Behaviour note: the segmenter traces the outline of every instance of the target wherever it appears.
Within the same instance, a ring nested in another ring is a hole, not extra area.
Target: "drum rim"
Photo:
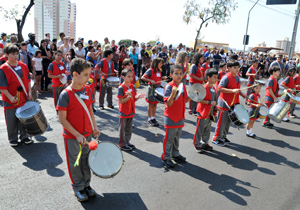
[[[98,145],[102,143],[108,143],[113,145],[117,147],[119,150],[121,154],[122,160],[122,164],[121,164],[119,169],[116,172],[109,176],[102,176],[98,174],[91,168],[89,160],[90,158],[90,154],[92,150],[90,150],[90,152],[88,154],[88,164],[90,169],[93,173],[95,175],[101,178],[108,179],[108,178],[112,178],[118,174],[122,168],[122,167],[124,163],[124,157],[122,151],[118,145],[108,141],[100,141],[102,142],[98,142]]]
[[[18,117],[19,113],[18,114],[16,110],[15,116],[19,119],[28,119],[33,117],[33,116],[41,111],[41,107],[39,103],[35,101],[25,101],[27,102],[22,106],[17,108],[17,110],[20,109],[24,106],[25,106],[26,103],[31,103],[35,103],[39,105],[38,107],[39,107],[38,111],[33,115],[31,115],[26,118],[22,118]]]
[[[262,116],[268,116],[269,115],[269,111],[270,111],[268,107],[264,106],[261,106],[259,110],[259,114]],[[266,115],[261,114],[260,112],[262,109],[266,109],[268,111]]]
[[[243,105],[239,104],[235,104],[234,109],[233,111],[234,111],[237,118],[242,124],[246,124],[249,123],[250,119],[249,115],[248,114],[247,110]],[[238,113],[237,115],[235,110],[237,109],[235,107],[238,106],[242,107],[242,109],[246,111],[248,118],[247,117],[248,121],[249,122],[244,123],[240,118],[238,115]]]

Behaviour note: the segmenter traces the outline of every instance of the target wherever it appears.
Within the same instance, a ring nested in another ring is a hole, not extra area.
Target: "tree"
[[[125,45],[126,46],[128,47],[131,46],[131,42],[134,40],[128,39],[123,39],[121,40],[120,40],[118,44],[120,45],[123,41]]]
[[[235,10],[237,6],[237,3],[235,3],[235,0],[209,0],[208,7],[201,7],[201,5],[197,3],[196,4],[196,0],[188,0],[184,6],[185,10],[183,17],[184,22],[188,24],[192,23],[192,18],[195,17],[199,19],[200,19],[200,24],[198,29],[197,30],[197,34],[195,39],[194,52],[196,51],[197,41],[198,43],[198,38],[200,37],[200,33],[203,26],[207,27],[209,22],[211,21],[213,23],[219,24],[223,24],[228,23],[231,16],[231,11]]]
[[[149,41],[149,43],[151,46],[155,46],[157,42],[158,41],[153,40],[151,41]]]
[[[4,13],[4,19],[7,20],[15,20],[17,25],[18,37],[18,41],[19,43],[25,40],[23,38],[22,32],[26,19],[27,16],[31,8],[34,4],[34,0],[30,0],[30,2],[28,6],[23,6],[23,10],[20,14],[19,12],[18,5],[15,5],[15,7],[9,10],[5,9],[4,8],[0,6],[0,11],[3,11]]]

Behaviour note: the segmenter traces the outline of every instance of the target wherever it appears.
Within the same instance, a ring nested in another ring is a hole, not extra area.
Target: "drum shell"
[[[290,101],[297,104],[300,104],[300,97],[298,96],[292,96],[294,97],[290,97]]]
[[[234,124],[238,127],[240,127],[244,125],[245,124],[249,123],[249,116],[247,110],[242,106],[238,104],[234,106],[234,109],[228,112],[229,117]],[[238,115],[237,112],[238,114],[238,109],[239,109],[243,112]],[[242,116],[245,116],[247,120],[245,120],[246,119]],[[244,120],[247,122],[242,121]],[[237,108],[240,107],[242,108]],[[241,118],[243,119],[240,119]]]
[[[265,106],[261,106],[259,112],[259,118],[261,119],[265,119],[266,117],[269,113],[269,109]],[[266,109],[268,113],[267,114],[263,113],[263,109],[265,109],[266,112]]]
[[[124,161],[123,160],[123,155],[119,147],[110,142],[101,142],[98,146],[96,150],[91,150],[88,157],[88,163],[90,168],[95,175],[102,178],[111,178],[118,174],[120,171],[122,167]],[[101,146],[106,145],[106,148]]]
[[[153,92],[153,97],[158,101],[162,103],[164,103],[164,99],[163,88],[155,88],[155,90]]]
[[[119,87],[119,78],[117,77],[110,77],[106,79],[106,86],[109,87]]]
[[[36,101],[37,97],[36,83],[33,81],[31,81],[31,99],[32,101]]]
[[[274,121],[278,123],[281,123],[282,120],[289,110],[290,107],[289,102],[285,102],[281,100],[277,103],[274,103],[271,108],[269,112],[269,117]]]
[[[41,106],[36,114],[30,117],[26,118],[22,118],[18,117],[22,125],[28,134],[32,136],[35,136],[43,134],[47,129],[49,125],[45,116],[41,108]]]

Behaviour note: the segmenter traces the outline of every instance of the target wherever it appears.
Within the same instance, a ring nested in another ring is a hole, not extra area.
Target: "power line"
[[[294,16],[293,16],[285,12],[284,11],[290,12],[286,10],[281,9],[283,10],[281,11],[277,9],[273,8],[272,8],[269,6],[267,6],[259,2],[257,4],[260,6],[268,9],[278,13],[289,17],[294,19],[296,17]],[[253,3],[255,3],[255,1],[251,0],[246,0]]]

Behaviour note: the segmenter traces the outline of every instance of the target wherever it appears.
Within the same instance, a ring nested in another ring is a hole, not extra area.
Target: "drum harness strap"
[[[75,93],[74,92],[70,86],[68,86],[67,89],[70,90],[71,90],[71,91],[75,96],[76,98],[82,106],[86,112],[88,116],[93,130],[94,130],[94,127],[90,113],[88,110],[88,109],[86,105],[82,99]],[[82,148],[81,144],[79,144],[80,148],[80,150],[75,163],[74,162],[74,167],[79,166],[79,162],[82,152]]]

